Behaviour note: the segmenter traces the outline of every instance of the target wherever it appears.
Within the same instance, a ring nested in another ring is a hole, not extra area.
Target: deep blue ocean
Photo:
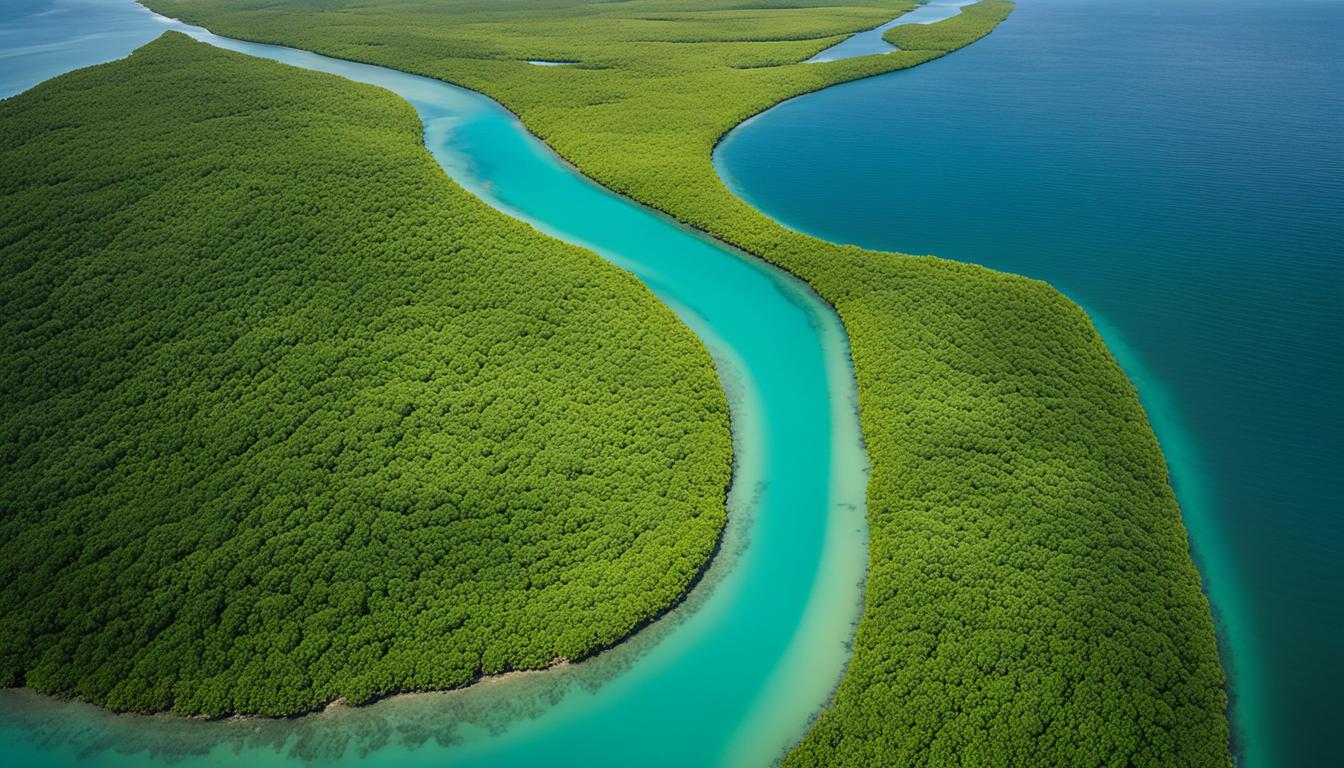
[[[916,69],[840,86],[786,103],[737,129],[721,146],[715,161],[735,192],[790,226],[833,241],[968,261],[1049,281],[1088,310],[1140,390],[1168,457],[1196,556],[1218,618],[1224,662],[1231,674],[1237,749],[1252,768],[1344,765],[1340,744],[1344,677],[1344,296],[1344,3],[1337,0],[1023,0],[997,32],[965,50]]]

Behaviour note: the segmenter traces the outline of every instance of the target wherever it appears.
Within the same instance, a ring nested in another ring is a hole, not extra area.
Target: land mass
[[[986,3],[930,28],[891,54],[817,64],[800,62],[852,33],[891,18],[894,6],[875,0],[835,5],[825,0],[728,7],[719,0],[642,0],[607,3],[333,3],[318,11],[302,2],[147,0],[151,8],[235,37],[288,45],[435,77],[484,92],[502,102],[560,154],[601,183],[788,270],[811,284],[838,311],[850,336],[873,475],[867,496],[871,541],[866,603],[852,662],[832,704],[785,763],[792,765],[1229,765],[1226,701],[1209,608],[1200,588],[1162,456],[1134,390],[1081,309],[1044,283],[963,264],[831,244],[785,229],[729,193],[710,163],[714,145],[732,126],[782,100],[837,83],[920,64],[985,35],[1003,16],[1004,3]],[[565,67],[535,67],[530,60],[576,61]]]
[[[421,144],[421,123],[409,105],[384,90],[212,48],[173,33],[118,61],[58,78],[0,104],[0,204],[12,212],[0,227],[3,250],[3,478],[0,482],[0,681],[127,710],[288,715],[408,690],[452,688],[490,675],[578,659],[621,639],[681,599],[710,556],[723,529],[731,447],[725,397],[703,344],[641,283],[587,251],[560,243],[494,210],[449,180]]]

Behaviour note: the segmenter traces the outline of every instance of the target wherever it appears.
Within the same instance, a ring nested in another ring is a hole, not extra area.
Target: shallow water
[[[1338,42],[1344,31],[1344,2],[1287,0],[1272,7],[1246,0],[1021,0],[1012,16],[987,38],[938,62],[800,97],[747,122],[725,139],[715,157],[720,172],[738,194],[785,224],[830,240],[959,259],[1047,280],[1087,308],[1141,394],[1166,453],[1196,555],[1217,615],[1225,665],[1231,674],[1240,752],[1251,768],[1339,765],[1338,694],[1344,687],[1344,577],[1339,566],[1344,553],[1344,310],[1344,62]]]
[[[894,27],[907,24],[929,24],[959,15],[961,7],[971,4],[979,0],[929,0],[929,2],[890,21],[872,29],[857,33],[815,55],[806,61],[810,63],[826,62],[873,54],[884,54],[898,49],[884,40],[882,36],[886,31]]]
[[[9,765],[172,763],[176,765],[274,765],[297,761],[402,765],[767,765],[798,740],[841,676],[861,603],[866,551],[864,504],[867,467],[857,417],[855,388],[846,339],[835,315],[802,284],[775,269],[700,237],[585,180],[528,134],[511,114],[483,96],[433,80],[288,49],[227,40],[155,16],[127,0],[27,0],[0,10],[0,80],[12,94],[60,71],[122,56],[170,27],[223,47],[386,87],[411,102],[424,121],[426,145],[454,179],[493,205],[563,239],[585,245],[641,278],[699,334],[714,355],[732,405],[736,461],[729,528],[722,552],[686,604],[630,641],[584,664],[487,683],[458,692],[400,697],[357,710],[343,708],[294,720],[203,722],[166,717],[121,716],[23,691],[0,692],[0,750]]]

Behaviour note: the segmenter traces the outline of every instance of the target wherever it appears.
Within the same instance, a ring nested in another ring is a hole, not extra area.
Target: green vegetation
[[[838,82],[912,66],[989,32],[1007,9],[1002,2],[983,3],[922,33],[938,47],[820,64],[795,63],[894,15],[891,3],[818,0],[746,4],[707,0],[634,0],[625,3],[537,2],[334,3],[315,8],[298,0],[147,0],[152,7],[232,36],[296,46],[424,74],[478,89],[504,102],[532,130],[596,180],[798,274],[836,307],[850,335],[873,474],[868,501],[872,540],[867,602],[854,657],[835,701],[786,763],[797,766],[875,765],[1208,766],[1229,764],[1225,695],[1210,613],[1192,563],[1161,453],[1134,392],[1082,311],[1043,283],[931,258],[914,258],[825,243],[784,229],[729,193],[711,167],[712,146],[733,125],[779,101]],[[576,60],[577,66],[538,69],[525,59]]]
[[[1011,13],[1015,3],[1004,0],[984,0],[964,8],[959,15],[935,24],[908,24],[895,27],[885,31],[882,38],[903,50],[923,50],[949,52],[965,46],[987,35]]]
[[[217,50],[172,34],[121,61],[67,75],[0,104],[0,208],[10,213],[0,223],[1,399],[0,436],[0,682],[80,697],[119,709],[290,714],[343,697],[357,703],[394,691],[457,686],[490,674],[584,656],[622,638],[680,598],[708,559],[722,530],[730,448],[725,399],[705,348],[642,284],[586,251],[564,245],[493,210],[449,180],[420,144],[420,122],[409,106],[385,91]]]
[[[146,0],[153,8],[233,36],[300,47],[437,77],[485,92],[509,106],[531,129],[596,180],[802,276],[835,306],[849,331],[860,390],[861,416],[873,469],[868,502],[872,538],[867,602],[853,659],[835,701],[786,762],[791,765],[1213,766],[1229,764],[1225,696],[1209,609],[1199,587],[1161,454],[1133,390],[1082,311],[1042,283],[966,265],[829,244],[785,229],[733,196],[717,178],[710,160],[713,145],[731,126],[777,102],[831,84],[920,64],[946,52],[950,31],[967,43],[991,29],[999,14],[974,10],[923,33],[939,47],[811,65],[798,63],[855,31],[873,27],[906,6],[875,0],[726,3],[721,0],[634,0],[618,3],[458,0],[388,4],[361,0]],[[575,61],[575,66],[539,68],[527,59]]]

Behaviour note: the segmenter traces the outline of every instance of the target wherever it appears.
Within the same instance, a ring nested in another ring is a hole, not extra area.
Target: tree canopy
[[[890,28],[883,33],[883,38],[900,49],[911,51],[917,50],[950,52],[965,46],[987,35],[1001,22],[1007,18],[1013,9],[1014,3],[1007,0],[983,0],[963,8],[957,16],[932,24],[905,24]]]
[[[341,697],[357,703],[391,692],[462,685],[479,676],[580,658],[620,639],[680,599],[711,555],[723,527],[731,448],[725,397],[702,343],[637,280],[584,250],[551,239],[491,208],[450,181],[423,148],[414,110],[387,91],[218,50],[172,33],[119,62],[71,73],[0,104],[0,168],[0,224],[0,402],[0,680],[124,709],[281,715],[306,711]]]
[[[786,761],[787,765],[930,765],[1205,766],[1229,764],[1226,701],[1209,606],[1200,588],[1161,453],[1135,393],[1082,310],[1042,283],[970,266],[831,244],[785,229],[730,193],[714,171],[711,151],[724,132],[775,103],[828,85],[918,65],[987,34],[1007,8],[988,1],[905,39],[905,51],[816,64],[802,62],[851,33],[873,27],[914,5],[883,0],[633,0],[617,3],[576,0],[444,0],[383,3],[360,0],[144,0],[155,9],[235,37],[289,45],[435,77],[485,92],[516,112],[528,128],[598,182],[795,273],[835,307],[849,332],[872,471],[868,500],[871,541],[866,603],[853,658],[834,702]],[[528,60],[577,62],[565,67],[535,67]]]

